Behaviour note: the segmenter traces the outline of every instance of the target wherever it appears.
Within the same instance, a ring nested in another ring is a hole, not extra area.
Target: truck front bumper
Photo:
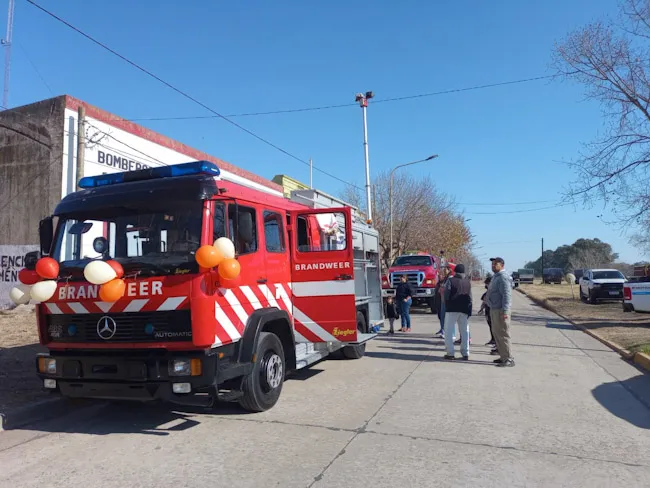
[[[417,299],[426,299],[433,298],[435,294],[435,288],[417,288],[413,297]],[[386,298],[387,297],[394,297],[396,289],[382,289],[382,297]]]
[[[208,406],[212,404],[217,394],[217,356],[200,351],[182,353],[138,354],[111,355],[107,354],[75,354],[63,353],[39,354],[36,359],[37,374],[46,388],[56,391],[65,397],[116,400],[129,400],[145,402],[160,400],[173,403],[189,405]],[[189,361],[192,360],[200,360],[200,370],[195,361],[193,370],[184,375],[169,374],[175,361]],[[50,368],[42,367],[46,360]]]

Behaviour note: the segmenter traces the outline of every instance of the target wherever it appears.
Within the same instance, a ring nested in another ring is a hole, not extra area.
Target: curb
[[[72,400],[59,397],[43,400],[6,412],[0,412],[0,432],[15,429],[26,425],[48,420],[58,417],[62,417],[71,413],[78,415],[92,414],[97,409],[104,406],[104,404],[87,401]]]
[[[650,373],[650,356],[641,352],[634,353],[626,349],[620,345],[601,336],[597,333],[578,324],[559,312],[556,308],[549,304],[547,300],[534,297],[529,295],[519,288],[518,291],[535,303],[554,313],[573,325],[573,326],[589,335],[621,355],[624,359],[632,361],[643,368],[645,372]]]

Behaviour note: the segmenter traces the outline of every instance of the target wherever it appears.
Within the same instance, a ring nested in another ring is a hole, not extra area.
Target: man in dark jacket
[[[399,311],[401,318],[402,329],[399,331],[406,332],[410,332],[411,328],[410,311],[410,307],[412,303],[413,289],[405,274],[401,276],[400,283],[396,290],[396,300],[399,305]]]
[[[462,264],[457,264],[455,270],[455,275],[448,279],[445,285],[445,302],[446,306],[445,327],[445,340],[446,352],[445,359],[455,359],[454,342],[454,338],[456,331],[456,325],[458,324],[461,340],[461,353],[464,360],[469,360],[469,318],[472,313],[472,305],[471,282],[465,275],[465,266]]]

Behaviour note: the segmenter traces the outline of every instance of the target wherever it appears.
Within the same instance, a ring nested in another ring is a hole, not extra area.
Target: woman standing
[[[413,289],[410,283],[408,283],[408,279],[406,275],[402,275],[398,286],[396,290],[396,300],[400,307],[400,311],[402,328],[399,330],[402,332],[410,332],[411,328],[410,309],[412,303]]]
[[[446,264],[443,264],[440,269],[440,277],[435,288],[435,300],[437,312],[440,324],[440,330],[435,335],[435,337],[444,338],[444,327],[446,308],[444,298],[444,285],[449,276],[450,270]]]

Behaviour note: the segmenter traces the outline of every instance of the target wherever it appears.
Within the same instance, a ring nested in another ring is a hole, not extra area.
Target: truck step
[[[301,355],[297,355],[296,360],[296,369],[301,369],[306,367],[328,356],[330,351],[322,350],[324,351],[317,351],[306,354]]]

